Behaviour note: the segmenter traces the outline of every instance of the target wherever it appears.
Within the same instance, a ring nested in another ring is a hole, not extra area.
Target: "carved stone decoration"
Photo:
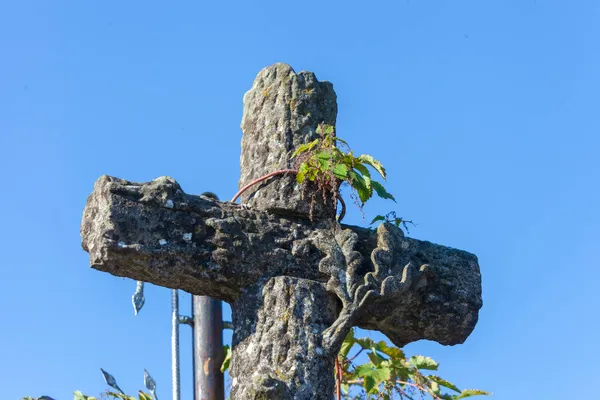
[[[83,248],[89,252],[91,266],[99,271],[222,299],[231,304],[233,316],[232,399],[332,399],[334,385],[333,364],[344,337],[353,326],[381,331],[398,347],[424,338],[446,345],[462,343],[474,329],[481,306],[481,277],[476,256],[466,252],[407,237],[395,226],[385,223],[374,230],[340,224],[325,216],[311,221],[294,211],[306,207],[295,184],[287,184],[281,176],[265,182],[261,196],[249,195],[248,202],[252,207],[186,194],[175,180],[164,176],[146,184],[103,176],[96,183],[85,208],[81,229]],[[270,147],[267,153],[252,153],[260,169],[243,168],[243,182],[269,171],[270,159],[285,162],[290,149],[286,144],[277,155],[278,147]],[[292,68],[277,65],[261,72],[258,79],[273,81],[274,88],[284,87]],[[296,139],[303,129],[286,129],[286,143],[303,143],[307,138]],[[288,210],[276,190],[289,190],[292,195]],[[246,110],[243,125],[253,119],[265,121]],[[264,87],[255,82],[253,89]],[[328,102],[323,109],[332,110]],[[267,113],[262,107],[257,113]]]

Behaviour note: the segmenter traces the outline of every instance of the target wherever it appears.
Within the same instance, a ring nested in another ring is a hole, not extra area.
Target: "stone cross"
[[[462,343],[474,329],[481,306],[481,278],[477,257],[467,252],[406,237],[401,230],[388,223],[382,224],[375,230],[339,224],[334,218],[335,210],[331,204],[321,204],[311,220],[307,218],[308,205],[292,175],[272,177],[246,192],[242,197],[243,205],[216,201],[207,197],[186,194],[175,180],[165,176],[147,183],[136,183],[108,176],[100,177],[88,199],[81,227],[83,249],[89,252],[91,266],[100,271],[220,299],[231,304],[233,324],[233,355],[231,365],[231,399],[332,399],[334,391],[334,360],[346,335],[353,326],[380,331],[399,347],[424,338],[446,345]],[[289,65],[276,64],[262,70],[244,97],[243,130],[240,187],[257,178],[279,169],[291,167],[290,155],[298,145],[313,139],[318,123],[335,124],[337,109],[335,91],[330,83],[318,81],[312,72],[295,73]]]

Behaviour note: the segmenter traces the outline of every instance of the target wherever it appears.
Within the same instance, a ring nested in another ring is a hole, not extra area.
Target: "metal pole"
[[[174,289],[172,291],[172,336],[171,340],[172,354],[172,395],[173,400],[180,400],[180,380],[179,345],[179,305],[178,290]]]
[[[224,359],[222,333],[223,329],[222,312],[222,301],[206,296],[192,296],[193,328],[193,353],[194,375],[194,400],[224,400],[224,385],[223,374],[219,371]]]

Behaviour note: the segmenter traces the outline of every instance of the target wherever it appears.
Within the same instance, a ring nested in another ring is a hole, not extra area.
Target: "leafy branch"
[[[392,399],[395,393],[402,399],[414,399],[415,394],[430,396],[433,400],[458,400],[480,395],[490,395],[490,393],[476,389],[461,390],[454,384],[438,376],[425,374],[423,370],[437,371],[439,364],[429,357],[417,356],[407,358],[402,350],[393,346],[389,346],[383,341],[376,342],[369,338],[356,338],[352,329],[344,341],[336,361],[336,390],[338,400],[343,397],[347,399],[358,398],[358,396],[351,396],[351,388],[356,388],[364,392],[364,399]],[[369,362],[356,366],[353,362],[360,353],[366,353]],[[358,352],[349,358],[350,351],[357,348]]]
[[[373,168],[385,181],[386,171],[382,164],[371,156],[366,154],[355,157],[347,142],[335,136],[334,126],[322,124],[317,128],[318,138],[308,143],[299,146],[292,155],[299,164],[296,180],[300,185],[306,180],[316,183],[324,194],[328,189],[337,192],[342,183],[348,183],[360,200],[360,207],[373,196],[374,191],[381,198],[395,200],[394,196],[387,192],[383,185],[372,178],[369,167]],[[336,144],[341,143],[348,151],[343,151]]]
[[[310,215],[311,219],[317,193],[320,194],[324,201],[329,197],[335,201],[340,199],[342,210],[338,219],[340,222],[345,213],[345,205],[339,192],[342,185],[347,184],[352,188],[355,201],[360,209],[375,194],[384,199],[395,200],[394,196],[387,191],[381,182],[372,179],[371,169],[375,171],[385,180],[386,176],[385,168],[378,160],[367,154],[355,156],[346,141],[336,136],[334,127],[326,124],[320,124],[316,131],[319,137],[308,143],[303,144],[297,147],[291,156],[294,161],[294,168],[274,171],[254,180],[240,189],[230,201],[235,202],[240,195],[253,186],[270,178],[286,174],[295,174],[297,183],[302,186],[305,195],[308,181],[316,184],[317,190],[309,194],[311,200]],[[345,147],[346,151],[341,149],[338,144]]]

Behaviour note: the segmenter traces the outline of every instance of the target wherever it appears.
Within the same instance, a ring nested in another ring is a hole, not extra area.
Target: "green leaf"
[[[328,160],[332,158],[332,154],[330,152],[326,151],[322,151],[318,153],[317,152],[316,156],[318,159],[323,160]]]
[[[353,186],[356,190],[358,194],[359,198],[363,204],[370,199],[370,197],[368,189],[365,188],[364,185],[359,186],[357,185],[353,185]]]
[[[363,179],[365,183],[365,185],[369,192],[371,198],[373,191],[372,182],[370,177],[365,175],[366,176],[362,176]]]
[[[371,175],[369,170],[363,164],[359,162],[355,162],[354,164],[354,168],[360,172],[363,176],[367,176],[370,177]]]
[[[231,348],[229,345],[225,345],[224,348],[225,357],[221,367],[220,370],[223,373],[229,368],[232,354]]]
[[[403,360],[406,358],[404,352],[400,349],[394,346],[388,346],[386,342],[385,341],[381,341],[376,344],[376,349],[381,352],[389,356],[393,359],[399,360]]]
[[[346,180],[348,176],[348,169],[346,165],[344,164],[336,164],[333,169],[332,171],[335,177],[342,180]]]
[[[298,184],[302,184],[305,179],[307,173],[309,169],[309,168],[305,161],[304,163],[301,164],[296,175],[296,180]]]
[[[434,382],[442,386],[452,390],[458,393],[461,393],[461,390],[456,387],[455,385],[450,382],[439,377],[434,375],[429,375],[428,378]]]
[[[384,199],[390,199],[396,202],[394,196],[387,192],[383,185],[380,183],[376,181],[372,181],[373,190],[374,189],[378,196]]]
[[[371,225],[378,221],[382,221],[385,222],[386,220],[386,218],[385,217],[381,215],[377,215],[371,222],[370,225]]]
[[[306,177],[309,181],[315,181],[316,178],[319,172],[318,166],[319,164],[318,162],[315,167],[309,167],[307,172]]]
[[[408,380],[411,372],[412,367],[407,364],[405,359],[389,359],[389,364],[395,376],[399,379],[404,381]]]
[[[320,165],[321,172],[322,171],[327,171],[331,170],[331,164],[329,160],[328,159],[318,158]],[[329,175],[325,175],[326,178]]]
[[[302,184],[305,179],[305,173],[303,172],[298,172],[296,178],[296,180],[298,184]]]
[[[359,366],[355,369],[355,373],[360,377],[364,378],[364,386],[367,393],[371,392],[371,390],[375,388],[382,382],[390,379],[391,375],[390,369],[386,367],[376,367],[372,364],[364,364]]]
[[[326,124],[320,124],[322,133],[326,135],[330,135],[334,133],[334,128],[332,125]]]
[[[364,179],[361,175],[357,174],[353,171],[348,171],[349,176],[352,180],[351,186],[355,189],[360,199],[363,204],[372,196],[372,188],[367,187],[366,183]]]
[[[430,385],[431,390],[434,394],[439,395],[440,393],[440,385],[436,382],[431,382],[431,387]]]
[[[84,394],[80,391],[76,391],[72,394],[74,394],[74,400],[85,400],[87,396],[83,395]]]
[[[439,365],[439,364],[432,359],[431,358],[418,355],[419,356],[414,356],[410,358],[410,363],[416,367],[418,369],[433,370],[437,370]]]
[[[349,352],[354,345],[355,344],[354,333],[354,329],[350,329],[350,330],[347,335],[342,344],[339,354],[342,358],[346,358]]]
[[[320,139],[316,139],[312,141],[311,142],[302,144],[298,146],[290,158],[294,158],[299,155],[306,152],[311,150],[312,148],[318,144],[319,140]]]
[[[453,399],[457,400],[480,395],[491,395],[491,393],[476,389],[466,389],[468,390],[463,390],[460,395],[456,395],[452,397]]]
[[[139,400],[153,400],[151,395],[143,392],[141,391],[138,392],[139,398]]]
[[[385,169],[382,164],[371,156],[367,154],[363,154],[358,157],[358,160],[363,163],[367,164],[371,166],[385,179],[386,179],[386,173]]]
[[[377,354],[378,353],[372,350],[369,354],[368,352],[368,356],[370,360],[374,365],[379,367],[380,365],[384,360],[382,357]]]
[[[349,387],[351,387],[347,384],[343,383],[341,385],[341,390],[344,395],[348,395],[349,391]]]
[[[374,346],[374,342],[372,339],[368,338],[356,338],[355,341],[355,343],[359,344],[363,349],[369,349]]]

